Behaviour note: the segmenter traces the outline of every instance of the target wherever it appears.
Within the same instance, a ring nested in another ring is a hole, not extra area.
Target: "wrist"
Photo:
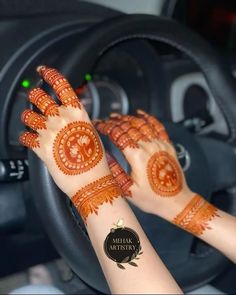
[[[156,208],[155,214],[165,219],[166,220],[171,222],[187,205],[196,194],[196,193],[193,192],[189,190],[186,190],[179,193],[179,194],[174,197],[173,197],[163,200],[162,204],[158,203],[158,207],[157,205]]]

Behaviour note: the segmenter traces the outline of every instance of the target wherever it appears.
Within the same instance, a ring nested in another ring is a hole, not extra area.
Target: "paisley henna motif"
[[[101,159],[102,159],[103,153],[102,145],[98,136],[90,124],[82,121],[75,121],[65,126],[57,135],[55,140],[53,144],[53,154],[57,165],[61,171],[65,174],[70,175],[74,175],[83,173],[89,170],[98,164]]]
[[[207,229],[211,229],[211,228],[208,223],[210,221],[215,217],[220,217],[217,212],[218,212],[218,209],[209,203],[200,196],[196,194],[193,198],[180,214],[179,214],[174,218],[173,223],[187,231],[197,236],[202,235],[205,230]]]
[[[35,148],[39,148],[40,146],[38,138],[39,137],[38,134],[30,132],[27,131],[27,132],[22,133],[19,138],[19,142],[23,145],[27,147],[32,149]]]
[[[45,92],[41,89],[39,88],[35,88],[31,90],[29,94],[29,98],[30,102],[34,104],[45,116],[59,116],[59,107],[53,99]]]
[[[116,181],[112,175],[107,175],[87,185],[81,189],[72,197],[72,201],[75,206],[79,212],[82,218],[86,221],[88,215],[93,213],[98,214],[98,210],[101,205],[105,203],[110,203],[111,205],[113,200],[121,195],[121,191]]]
[[[21,118],[22,122],[34,130],[39,130],[46,129],[46,123],[45,125],[46,120],[44,117],[31,110],[27,109],[22,113]]]
[[[122,191],[122,195],[131,197],[132,195],[130,188],[133,184],[133,182],[129,175],[127,175],[127,174],[115,159],[108,153],[106,153],[108,164],[113,176],[117,182]]]
[[[160,151],[153,154],[153,155],[149,160],[147,166],[147,174],[150,185],[153,191],[160,196],[165,197],[171,197],[177,195],[181,191],[183,183],[182,174],[180,169],[174,157],[173,157],[164,151]]]
[[[78,98],[76,94],[69,83],[62,74],[60,74],[57,70],[52,68],[48,68],[44,66],[38,66],[37,70],[44,80],[50,84],[58,95],[58,97],[64,106],[71,106],[75,108],[80,108],[81,110],[81,105]]]

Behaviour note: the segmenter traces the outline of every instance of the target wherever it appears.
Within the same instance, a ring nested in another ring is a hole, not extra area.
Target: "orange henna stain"
[[[25,110],[22,114],[21,118],[22,122],[26,124],[26,125],[34,130],[39,130],[46,129],[46,119],[42,116],[38,114],[31,110]]]
[[[187,231],[193,234],[198,236],[203,234],[203,232],[207,229],[211,229],[211,228],[208,223],[210,221],[215,217],[220,217],[218,214],[218,209],[209,203],[200,196],[196,194],[193,198],[180,214],[179,214],[174,218],[173,223]]]
[[[64,76],[55,69],[52,68],[48,68],[44,66],[40,66],[37,70],[46,82],[47,82],[52,86],[56,93],[57,93],[58,97],[64,106],[70,106],[72,107],[81,109],[81,105],[77,96],[75,92],[72,88],[68,81],[66,80]]]
[[[39,148],[40,146],[38,138],[38,134],[37,134],[30,132],[27,131],[20,135],[19,140],[20,143],[25,146],[32,149],[35,148]]]
[[[121,191],[116,181],[112,175],[107,175],[89,184],[82,188],[72,197],[72,201],[75,206],[83,219],[86,221],[88,215],[93,213],[98,214],[98,210],[101,205],[105,203],[110,203],[111,205],[113,200],[121,195]]]
[[[34,104],[44,115],[49,116],[59,116],[59,107],[53,99],[46,93],[41,89],[40,88],[36,88],[32,90],[31,90],[29,94],[29,98],[30,102]]]
[[[157,194],[163,197],[171,197],[177,195],[181,191],[183,183],[183,179],[181,171],[174,157],[164,151],[160,151],[153,154],[153,155],[149,160],[147,166],[147,174],[150,185],[153,191]]]
[[[110,154],[106,153],[106,155],[109,167],[112,173],[112,174],[119,185],[122,191],[122,195],[132,197],[132,192],[131,194],[130,188],[133,184],[133,182],[131,178],[129,176],[119,164]]]
[[[103,156],[103,151],[101,143],[99,138],[91,124],[85,122],[79,121],[75,121],[65,126],[57,135],[54,141],[53,146],[53,154],[57,165],[61,171],[65,174],[70,175],[74,175],[83,173],[89,170],[95,166],[99,163]]]
[[[149,142],[149,139],[137,129],[131,125],[128,121],[124,121],[124,122],[121,121],[119,125],[121,129],[125,131],[131,138],[135,143],[138,143],[140,141]]]

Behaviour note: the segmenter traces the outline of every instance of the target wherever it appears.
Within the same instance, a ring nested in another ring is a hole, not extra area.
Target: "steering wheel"
[[[78,72],[77,81],[82,83],[85,73],[90,72],[100,57],[117,44],[133,39],[145,39],[162,42],[171,45],[185,54],[198,65],[205,77],[217,103],[223,113],[228,126],[229,132],[228,140],[224,142],[208,138],[199,137],[189,133],[183,128],[170,122],[165,125],[173,142],[182,145],[188,153],[191,159],[191,164],[186,173],[187,181],[192,189],[210,199],[213,191],[226,189],[236,183],[235,173],[236,161],[233,146],[236,140],[236,89],[235,82],[229,69],[213,49],[200,37],[181,25],[171,20],[147,15],[126,15],[107,20],[100,24],[89,28],[78,40],[78,45],[71,49],[70,53],[60,66],[60,70],[70,78],[72,72]],[[99,264],[82,223],[69,201],[55,185],[43,163],[32,153],[29,154],[30,164],[31,182],[38,210],[47,231],[56,248],[82,280],[97,290],[105,293],[109,292],[106,282]],[[209,281],[221,272],[228,264],[228,260],[210,246],[205,245],[204,254],[192,253],[193,245],[200,242],[192,236],[156,217],[145,214],[134,208],[136,215],[154,246],[163,259],[178,282],[185,290],[194,288]],[[151,112],[157,116],[163,118],[162,107],[163,101],[156,101],[157,108]],[[234,214],[233,210],[236,206],[236,200],[232,200],[235,204],[227,209],[229,213]]]

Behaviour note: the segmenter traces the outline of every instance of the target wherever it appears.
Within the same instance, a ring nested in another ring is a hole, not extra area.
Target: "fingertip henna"
[[[23,133],[19,136],[19,142],[23,145],[31,149],[38,148],[40,147],[40,144],[38,138],[39,138],[38,134],[37,134],[30,132],[27,131]]]
[[[197,236],[199,236],[203,234],[206,229],[211,229],[209,225],[209,221],[216,217],[221,217],[218,213],[218,209],[211,204],[209,203],[203,198],[199,195],[195,195],[192,199],[183,210],[183,211],[174,218],[172,222],[173,223],[178,226],[187,231]]]
[[[176,161],[177,160],[165,151],[161,151],[153,154],[149,160],[147,166],[147,175],[149,183],[152,189],[158,196],[165,197],[171,197],[175,196],[182,190],[183,184],[183,178],[181,170],[179,166]]]
[[[53,99],[45,92],[40,88],[33,88],[29,93],[29,101],[33,104],[46,116],[59,116],[59,107]]]
[[[72,107],[81,109],[81,105],[79,100],[75,92],[65,77],[55,69],[53,68],[49,68],[45,66],[39,66],[37,69],[39,73],[45,81],[51,85],[55,91],[59,99],[65,107],[66,106],[70,106]]]
[[[27,109],[22,113],[21,118],[22,122],[29,127],[36,131],[39,130],[47,129],[46,125],[46,121],[45,117],[44,117],[29,109]]]

